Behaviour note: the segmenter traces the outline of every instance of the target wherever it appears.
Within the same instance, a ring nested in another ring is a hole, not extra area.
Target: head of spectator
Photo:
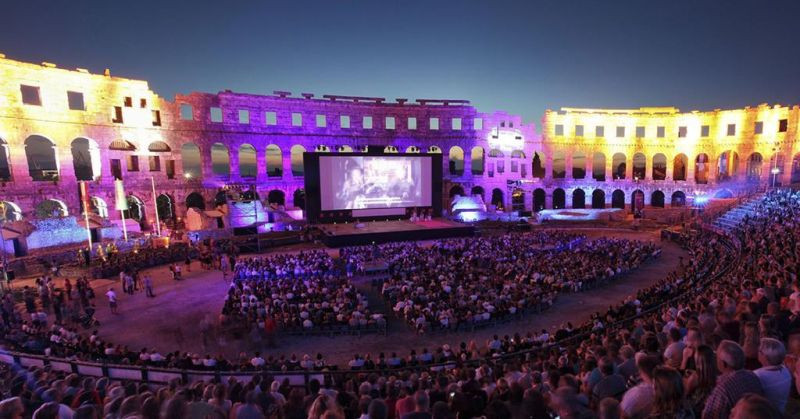
[[[678,371],[670,367],[664,366],[658,366],[653,373],[653,381],[655,397],[653,409],[653,412],[661,417],[682,417],[678,415],[687,409],[682,376]]]
[[[784,416],[771,404],[769,400],[762,396],[755,394],[749,393],[740,398],[730,413],[729,419],[782,419]]]
[[[786,349],[784,344],[780,340],[772,338],[761,338],[759,348],[758,359],[762,366],[766,367],[771,366],[778,366],[783,364],[786,354]]]
[[[745,355],[741,346],[736,342],[729,340],[723,340],[719,345],[717,349],[717,369],[723,374],[738,371],[744,368],[745,360]]]

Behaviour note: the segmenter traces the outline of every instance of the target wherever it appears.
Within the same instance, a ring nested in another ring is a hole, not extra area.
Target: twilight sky
[[[230,90],[269,95],[273,90],[387,97],[468,99],[482,111],[506,110],[538,124],[545,108],[600,107],[677,106],[685,110],[740,107],[762,103],[800,104],[800,44],[797,33],[800,10],[799,1],[679,0],[662,1],[580,0],[528,1],[492,0],[395,0],[187,1],[179,0],[95,1],[11,0],[4,2],[0,27],[0,51],[10,58],[34,62],[51,61],[65,68],[83,67],[99,73],[108,66],[115,75],[149,80],[154,91],[169,99],[177,92]]]

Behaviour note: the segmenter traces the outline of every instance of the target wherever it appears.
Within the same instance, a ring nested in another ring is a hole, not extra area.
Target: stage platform
[[[407,220],[384,221],[341,224],[343,223],[317,225],[323,233],[323,241],[327,246],[338,247],[376,243],[383,243],[396,241],[417,240],[427,240],[454,237],[468,237],[474,235],[475,230],[473,226],[445,219],[435,219],[428,221],[418,221],[414,222]]]

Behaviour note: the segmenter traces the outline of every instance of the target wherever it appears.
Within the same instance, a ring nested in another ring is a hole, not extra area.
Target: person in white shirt
[[[775,408],[782,413],[784,413],[792,384],[792,377],[790,372],[783,363],[786,353],[786,349],[783,343],[779,340],[766,337],[761,339],[758,354],[758,360],[764,366],[754,371],[761,383],[765,396]]]
[[[260,352],[255,352],[255,356],[252,358],[250,362],[253,367],[258,368],[263,367],[265,364],[265,360],[260,356]]]
[[[620,409],[625,413],[625,417],[635,418],[636,417],[646,417],[650,414],[655,398],[655,393],[652,381],[652,375],[654,370],[659,364],[658,360],[653,357],[645,355],[638,355],[636,362],[640,377],[642,381],[637,385],[627,390],[624,395],[620,404]]]
[[[112,314],[118,314],[117,309],[117,297],[113,287],[106,292],[106,293],[111,311]]]

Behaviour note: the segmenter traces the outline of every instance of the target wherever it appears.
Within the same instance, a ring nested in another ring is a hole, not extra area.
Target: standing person
[[[187,251],[185,260],[185,264],[187,271],[187,273],[191,273],[191,263],[192,263],[190,251]]]
[[[118,314],[117,309],[117,297],[113,287],[106,292],[106,293],[111,311],[112,314]]]
[[[148,274],[144,275],[144,285],[146,292],[146,296],[149,297],[155,297],[153,290],[152,280],[151,275]]]
[[[229,268],[229,261],[227,257],[223,255],[220,259],[220,268],[222,272],[223,276],[223,280],[227,283],[227,276]]]
[[[181,267],[179,263],[175,263],[174,266],[175,279],[177,280],[181,280]]]

